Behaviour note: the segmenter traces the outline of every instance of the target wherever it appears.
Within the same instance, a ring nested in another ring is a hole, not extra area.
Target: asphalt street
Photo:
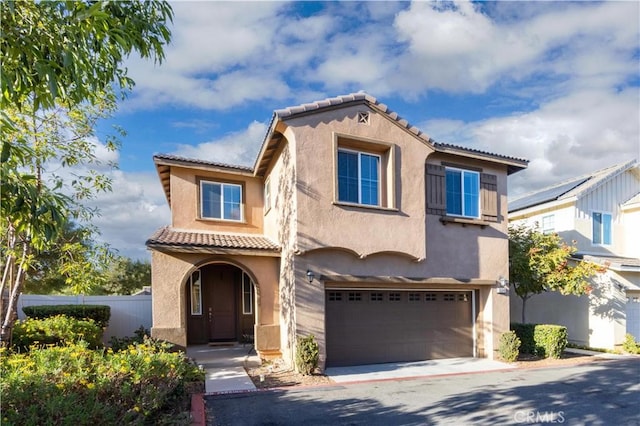
[[[420,425],[428,424],[485,425],[526,424],[613,425],[640,425],[640,358],[617,360],[605,360],[560,368],[523,369],[512,371],[468,374],[433,378],[378,381],[321,387],[297,388],[205,397],[208,425]]]

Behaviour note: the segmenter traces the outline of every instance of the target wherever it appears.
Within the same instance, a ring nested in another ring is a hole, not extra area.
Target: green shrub
[[[535,324],[511,323],[510,328],[514,332],[521,342],[520,353],[531,354],[535,354],[536,344],[535,345],[534,334]]]
[[[205,374],[181,352],[167,352],[164,344],[149,340],[143,343],[132,345],[126,350],[115,352],[111,350],[90,350],[85,342],[63,346],[32,349],[29,353],[13,353],[0,348],[0,391],[2,395],[2,425],[48,424],[90,425],[105,424],[161,424],[161,414],[168,410],[175,411],[177,405],[188,407],[187,390],[194,386],[201,392]],[[170,415],[174,421],[176,414]]]
[[[534,338],[536,346],[536,355],[548,358],[560,358],[568,342],[567,333],[567,328],[559,325],[540,324],[535,326],[534,334]]]
[[[145,329],[142,324],[138,329],[134,331],[134,336],[130,336],[120,337],[112,336],[109,341],[109,346],[116,352],[126,349],[133,344],[139,343],[143,343],[150,335],[149,329]]]
[[[27,317],[42,319],[58,315],[64,315],[79,319],[93,319],[100,327],[107,328],[111,313],[110,306],[106,305],[38,305],[25,307],[21,308]]]
[[[296,366],[299,372],[305,375],[311,375],[318,366],[319,354],[319,347],[313,335],[299,338],[296,347]]]
[[[568,342],[566,327],[558,325],[544,324],[528,324],[512,323],[511,328],[516,334],[521,341],[520,353],[534,354],[541,357],[560,358]]]
[[[630,354],[640,354],[640,345],[636,342],[634,337],[632,334],[628,333],[625,335],[625,339],[623,343],[622,347],[624,351]]]
[[[62,315],[59,315],[42,319],[37,319],[29,318],[17,321],[13,330],[12,343],[14,347],[20,350],[27,350],[34,345],[47,345],[52,344],[57,345],[69,343],[76,343],[82,340],[86,342],[91,347],[95,348],[101,346],[101,342],[103,329],[99,326],[91,319],[80,320]]]
[[[517,360],[519,354],[519,350],[521,343],[515,332],[511,331],[502,334],[500,338],[499,349],[500,358],[507,362],[513,362]]]

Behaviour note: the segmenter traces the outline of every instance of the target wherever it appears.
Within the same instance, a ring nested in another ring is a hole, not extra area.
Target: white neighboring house
[[[526,322],[531,323],[553,323],[567,326],[570,342],[591,347],[612,349],[623,342],[626,332],[635,336],[636,341],[640,341],[640,166],[637,159],[554,185],[509,201],[508,216],[511,224],[525,223],[529,226],[537,227],[543,232],[557,232],[566,242],[576,241],[578,250],[574,257],[595,262],[607,267],[606,271],[593,279],[592,290],[588,296],[564,296],[557,292],[550,292],[532,296],[526,303]],[[512,291],[510,301],[512,322],[521,322],[522,300]]]

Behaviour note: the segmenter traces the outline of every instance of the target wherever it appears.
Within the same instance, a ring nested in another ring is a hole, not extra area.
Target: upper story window
[[[270,180],[269,178],[265,181],[264,188],[264,210],[265,214],[270,210],[271,206],[271,189]]]
[[[448,215],[459,216],[473,218],[479,218],[480,214],[480,181],[478,172],[466,170],[450,168],[446,168],[446,210]]]
[[[554,232],[555,230],[555,220],[554,215],[546,215],[542,217],[542,232],[545,234],[550,234]]]
[[[477,168],[466,168],[462,165],[426,163],[426,204],[427,214],[438,215],[444,218],[443,223],[449,222],[445,217],[452,217],[451,221],[462,220],[475,220],[495,222],[499,221],[499,200],[497,175],[486,173]]]
[[[395,207],[395,180],[394,145],[385,142],[367,139],[357,139],[344,135],[334,134],[334,174],[335,178],[334,201],[338,204],[344,204],[391,209]]]
[[[380,156],[372,154],[361,152],[340,149],[338,152],[338,201],[377,206],[380,205]]]
[[[200,183],[200,190],[201,218],[216,219],[235,221],[242,221],[242,185],[237,184],[206,181],[202,180]]]
[[[612,240],[612,215],[607,213],[593,212],[592,215],[592,240],[593,244],[602,245],[610,245]]]

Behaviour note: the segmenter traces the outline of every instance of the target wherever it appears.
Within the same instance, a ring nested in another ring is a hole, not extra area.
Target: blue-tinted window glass
[[[338,154],[338,200],[348,202],[358,203],[358,154],[353,152],[339,151]]]
[[[594,244],[602,244],[602,214],[593,212],[592,215],[592,229],[593,227],[592,234],[593,232],[592,239]]]
[[[223,215],[224,219],[235,220],[241,220],[241,187],[237,185],[223,185],[224,193],[224,208]]]
[[[447,213],[457,215],[462,215],[462,187],[461,172],[456,170],[446,170],[446,201]]]
[[[611,232],[612,218],[610,214],[603,214],[602,218],[603,226],[603,244],[608,245],[612,244],[611,243]]]
[[[202,216],[206,218],[221,218],[221,185],[212,183],[202,183]]]
[[[361,170],[361,203],[369,205],[378,205],[379,183],[379,157],[365,154],[360,154]]]
[[[475,217],[479,217],[479,176],[477,173],[469,172],[463,172],[464,180],[464,216]]]

